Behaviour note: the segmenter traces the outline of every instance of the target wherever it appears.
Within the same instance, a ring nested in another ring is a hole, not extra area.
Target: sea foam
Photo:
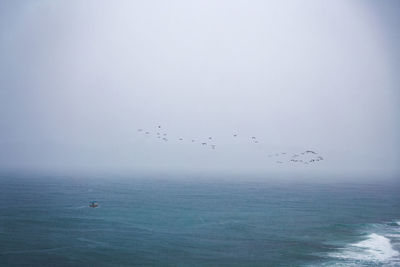
[[[368,235],[366,240],[351,244],[346,247],[339,253],[333,253],[329,256],[333,257],[351,260],[362,261],[383,262],[391,259],[400,255],[398,251],[393,248],[391,243],[389,239],[381,235],[374,233]]]

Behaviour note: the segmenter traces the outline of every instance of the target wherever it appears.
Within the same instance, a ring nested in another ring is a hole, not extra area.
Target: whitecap
[[[335,253],[330,254],[331,257],[339,258],[349,260],[361,261],[384,262],[389,260],[400,255],[400,253],[392,247],[392,245],[389,239],[381,235],[375,233],[371,233],[373,234],[368,235],[366,240],[351,244],[342,249],[341,252]]]

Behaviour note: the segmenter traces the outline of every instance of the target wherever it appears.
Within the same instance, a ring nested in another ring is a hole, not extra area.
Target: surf
[[[376,233],[372,233],[367,236],[367,238],[361,241],[349,244],[339,252],[331,253],[329,256],[333,258],[337,258],[345,260],[355,261],[360,262],[365,262],[382,263],[387,262],[399,256],[400,255],[399,251],[395,250],[392,245],[390,239],[382,235]]]

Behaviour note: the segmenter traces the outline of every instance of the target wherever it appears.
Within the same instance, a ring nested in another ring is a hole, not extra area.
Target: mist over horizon
[[[335,177],[344,176],[397,177],[400,173],[400,53],[399,16],[400,4],[394,1],[337,1],[333,2],[309,1],[180,1],[148,1],[144,3],[133,1],[0,1],[0,143],[0,173],[8,171],[62,173],[193,173],[273,174]],[[289,155],[283,160],[267,157],[277,153],[298,154],[307,150],[316,151],[325,160],[309,165],[291,163]],[[157,139],[157,132],[168,133],[168,142]],[[209,136],[216,147],[211,150]],[[148,137],[137,129],[150,132]],[[209,141],[206,148],[200,144]]]

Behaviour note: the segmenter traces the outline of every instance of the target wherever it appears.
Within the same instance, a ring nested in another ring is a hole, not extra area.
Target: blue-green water
[[[144,266],[148,265],[167,266],[400,266],[400,183],[395,181],[361,183],[288,181],[253,181],[221,179],[198,179],[191,177],[176,179],[163,179],[134,176],[122,179],[110,177],[106,179],[95,178],[21,177],[8,175],[0,177],[0,265],[9,266]],[[89,203],[92,199],[100,202],[100,208],[88,208]]]

